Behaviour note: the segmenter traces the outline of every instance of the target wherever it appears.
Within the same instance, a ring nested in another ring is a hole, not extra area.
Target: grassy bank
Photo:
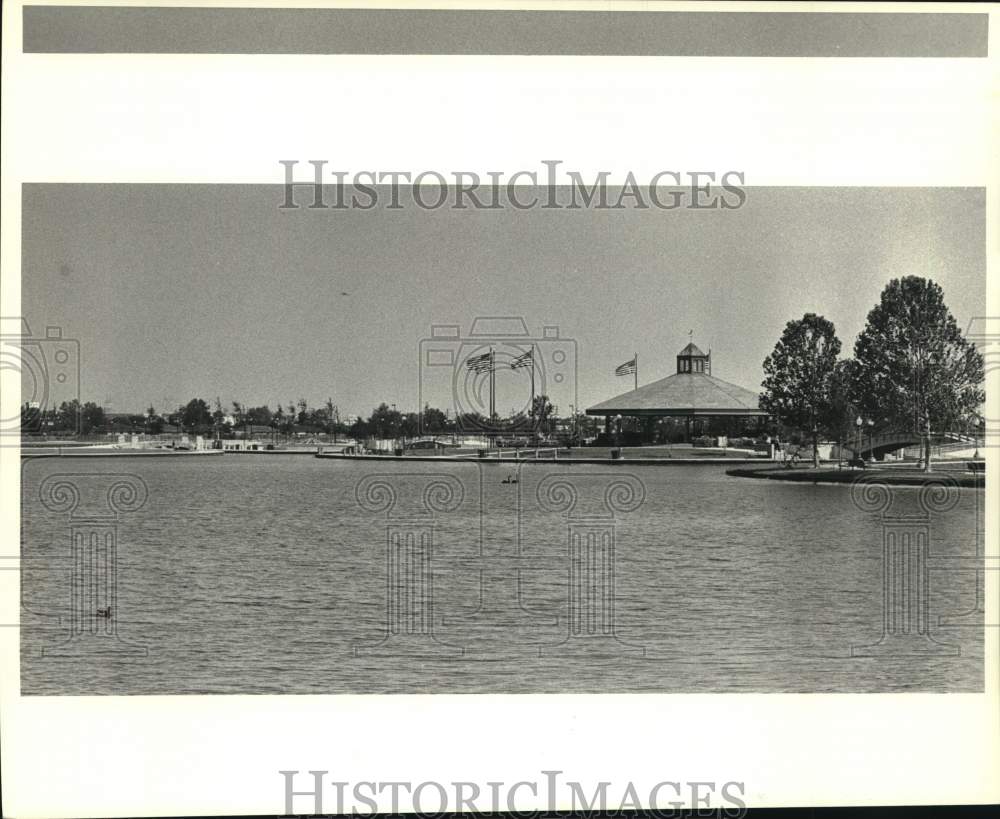
[[[877,480],[887,485],[920,486],[937,477],[945,476],[962,487],[974,487],[983,488],[985,484],[984,473],[972,473],[962,465],[942,465],[929,474],[915,469],[891,468],[854,469],[846,468],[839,469],[835,466],[821,467],[817,469],[810,467],[787,468],[782,466],[743,467],[727,469],[726,474],[731,476],[793,482],[850,484],[863,477],[867,480]]]

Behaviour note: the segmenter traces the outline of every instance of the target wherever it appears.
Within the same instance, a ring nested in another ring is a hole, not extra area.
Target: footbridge
[[[870,436],[863,436],[860,442],[856,439],[847,441],[842,445],[843,450],[868,460],[883,458],[886,454],[902,449],[922,446],[925,440],[919,433],[911,432],[889,432]],[[961,450],[976,447],[976,440],[971,436],[958,433],[944,432],[942,433],[932,433],[930,437],[933,455],[940,455],[950,450]]]

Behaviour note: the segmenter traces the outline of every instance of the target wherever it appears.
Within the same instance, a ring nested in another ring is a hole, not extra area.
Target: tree
[[[965,424],[980,408],[985,399],[983,356],[963,335],[945,303],[942,288],[931,280],[915,276],[891,280],[883,291],[879,303],[869,312],[866,325],[855,344],[856,371],[854,381],[854,395],[864,411],[885,428],[919,434],[923,444],[923,469],[931,472],[931,434],[934,429],[941,431],[950,426]]]
[[[822,421],[823,430],[837,443],[838,452],[842,453],[844,444],[850,441],[855,432],[855,418],[858,413],[858,407],[853,399],[853,386],[855,379],[856,362],[852,359],[837,361],[830,377],[827,408]]]
[[[270,426],[273,418],[271,409],[266,406],[258,406],[260,407],[245,408],[243,413],[245,422],[255,426]]]
[[[339,407],[333,403],[332,396],[325,402],[325,410],[326,412],[324,430],[327,434],[333,433],[335,436],[339,422]]]
[[[75,433],[79,431],[81,418],[81,408],[78,400],[74,398],[69,402],[62,402],[59,408],[56,418],[56,426],[58,430],[69,431]]]
[[[42,420],[43,412],[39,405],[32,406],[29,402],[25,402],[21,408],[21,433],[37,432],[41,430],[43,425]]]
[[[420,426],[419,422],[420,416],[416,413],[407,413],[401,416],[400,427],[401,436],[405,439],[416,437],[420,434]]]
[[[536,431],[543,433],[549,432],[549,420],[554,411],[554,408],[547,395],[538,395],[533,399],[530,411],[530,416],[534,420]]]
[[[348,431],[350,436],[356,441],[361,441],[368,437],[371,431],[368,424],[362,418],[356,418],[350,426]]]
[[[445,431],[447,422],[444,412],[437,408],[433,408],[425,404],[422,415],[422,428],[425,433],[440,433]]]
[[[814,313],[806,313],[802,319],[788,322],[772,353],[765,360],[763,366],[765,376],[759,406],[779,421],[807,432],[811,436],[814,468],[819,466],[818,439],[819,426],[830,413],[830,383],[841,347],[832,322]]]
[[[190,401],[183,407],[181,417],[181,423],[183,427],[194,432],[211,425],[212,421],[212,417],[208,405],[203,399],[195,398]]]
[[[103,408],[95,403],[91,402],[86,402],[82,408],[80,418],[80,425],[82,434],[88,434],[93,431],[104,427],[106,422],[105,415]]]
[[[162,433],[164,421],[156,412],[154,405],[151,405],[147,408],[144,425],[147,434],[158,435]]]
[[[220,439],[225,416],[225,414],[222,407],[221,398],[217,396],[215,400],[214,409],[212,413],[212,418],[214,429],[215,438]]]
[[[373,412],[368,421],[368,427],[379,439],[392,439],[400,436],[402,417],[400,413],[383,402]]]

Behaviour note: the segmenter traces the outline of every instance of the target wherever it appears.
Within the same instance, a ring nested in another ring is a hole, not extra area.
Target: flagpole
[[[495,382],[494,351],[492,347],[490,349],[490,423],[493,423],[495,415]]]
[[[535,372],[534,349],[533,343],[531,346],[531,402],[529,415],[533,415],[534,410],[535,388]]]
[[[635,381],[634,381],[636,391],[638,388],[638,357],[637,352],[634,355],[634,371]]]

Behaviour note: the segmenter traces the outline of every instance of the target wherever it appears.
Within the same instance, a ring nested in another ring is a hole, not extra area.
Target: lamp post
[[[874,420],[870,418],[866,421],[868,429],[869,450],[870,458],[873,462],[875,460],[874,453],[872,447],[872,440],[873,434]]]
[[[857,440],[856,457],[858,460],[862,460],[860,450],[862,443],[862,435],[861,430],[864,422],[860,414],[855,421],[857,432]]]

